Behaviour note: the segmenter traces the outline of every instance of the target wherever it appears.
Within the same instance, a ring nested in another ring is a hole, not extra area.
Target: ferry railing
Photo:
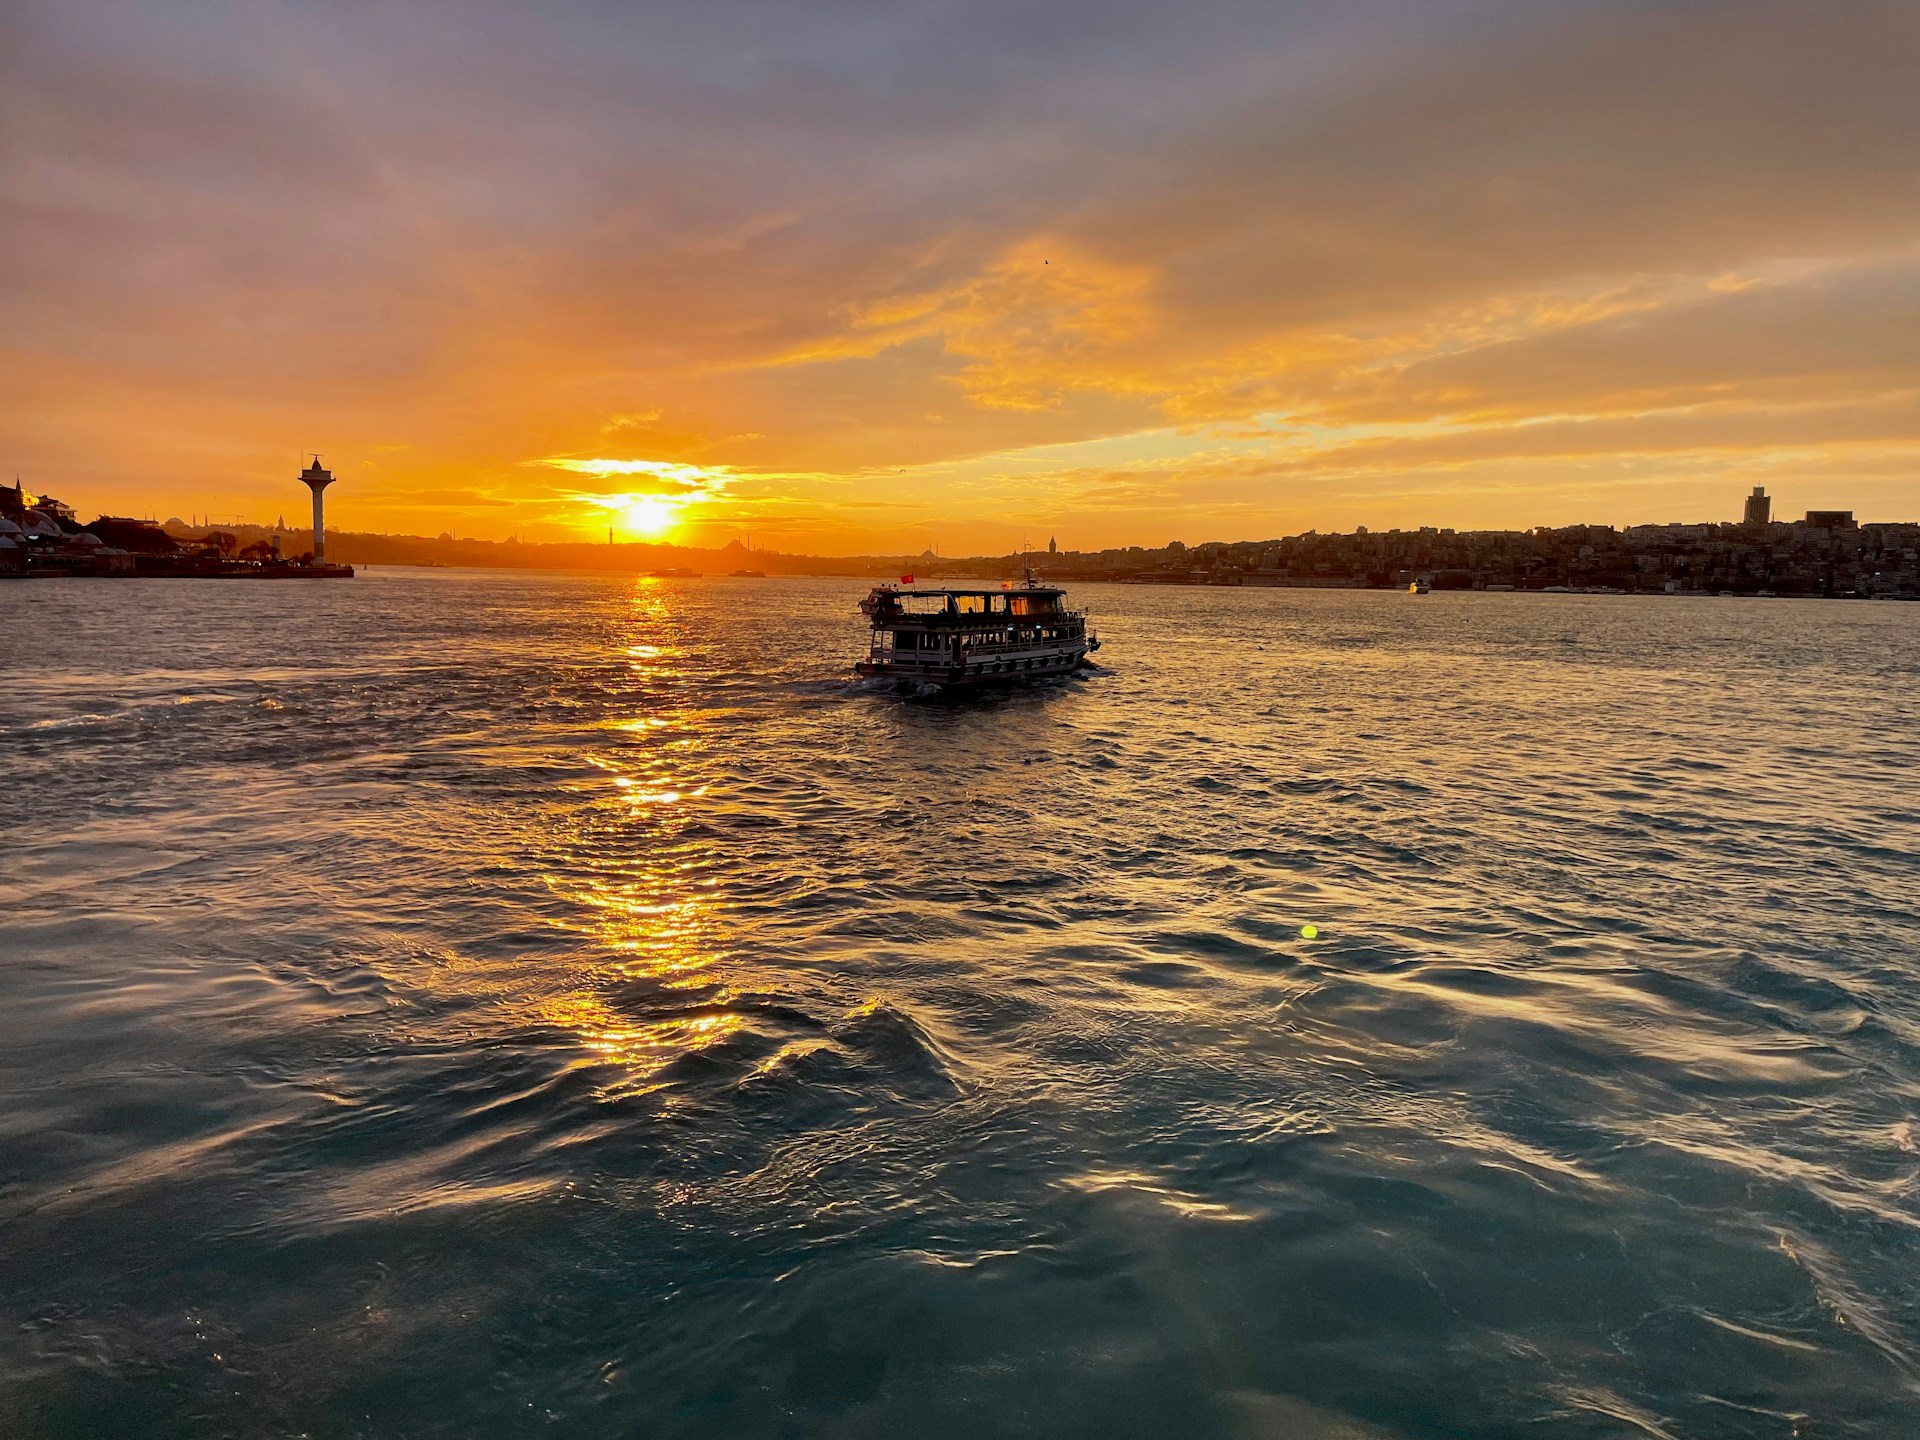
[[[1012,654],[1037,653],[1057,650],[1078,640],[1084,642],[1087,636],[1061,637],[1051,639],[1005,640],[966,643],[963,647],[963,658],[996,657]],[[871,657],[877,659],[886,658],[938,664],[952,663],[952,643],[934,647],[905,649],[891,647],[884,649],[876,641],[871,650]]]

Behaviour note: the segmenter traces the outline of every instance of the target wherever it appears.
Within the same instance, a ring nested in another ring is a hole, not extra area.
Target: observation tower
[[[312,541],[313,563],[317,566],[325,564],[324,541],[324,511],[323,492],[335,479],[333,473],[321,466],[319,456],[315,454],[309,467],[298,476],[312,490]]]

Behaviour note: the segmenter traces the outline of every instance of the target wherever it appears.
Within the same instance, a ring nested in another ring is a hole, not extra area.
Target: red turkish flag
[[[903,574],[900,578],[901,583],[911,586],[914,582],[914,576],[911,574]]]

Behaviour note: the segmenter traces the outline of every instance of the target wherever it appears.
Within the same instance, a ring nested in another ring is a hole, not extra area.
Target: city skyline
[[[1823,507],[1798,513],[1758,484],[1737,499],[1741,514],[1675,519],[1622,521],[1588,518],[1564,523],[1496,526],[1443,526],[1435,524],[1329,527],[1256,535],[1172,536],[1158,542],[1092,546],[1060,545],[1054,533],[1038,544],[1030,534],[1008,548],[968,551],[943,549],[929,536],[922,550],[823,551],[785,550],[746,530],[700,536],[684,533],[637,535],[606,527],[605,544],[656,546],[715,552],[736,547],[803,558],[839,559],[899,557],[918,554],[944,559],[989,559],[1044,550],[1065,556],[1119,550],[1148,550],[1255,545],[1316,535],[1339,536],[1379,534],[1512,534],[1583,528],[1621,531],[1824,524],[1843,516],[1846,527],[1915,527],[1920,519],[1896,516],[1859,516],[1850,508]],[[24,492],[26,505],[49,501],[76,526],[80,515],[98,510],[101,519],[132,519],[182,532],[232,530],[288,534],[309,533],[305,526],[287,524],[284,512],[271,520],[199,511],[161,517],[150,509],[141,515],[119,516],[48,490]],[[571,531],[547,536],[461,534],[456,526],[432,536],[418,531],[357,530],[358,538],[403,541],[522,541],[531,545],[598,545],[603,537]],[[306,483],[314,469],[333,481],[315,454],[298,479]],[[19,495],[23,487],[17,476],[12,490]]]
[[[727,6],[630,14],[605,6],[370,6],[30,5],[9,15],[0,198],[5,210],[0,472],[120,514],[275,513],[313,451],[337,473],[329,522],[344,530],[723,544],[731,535],[801,553],[1003,552],[1036,534],[1071,534],[1079,548],[1429,524],[1465,529],[1716,518],[1757,483],[1788,513],[1841,507],[1894,520],[1920,512],[1920,361],[1908,339],[1920,305],[1918,23],[1898,5],[1543,5],[1476,0],[1281,9],[1210,0],[1168,16],[1149,6]]]

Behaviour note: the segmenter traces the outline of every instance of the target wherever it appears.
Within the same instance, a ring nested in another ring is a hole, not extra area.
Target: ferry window
[[[986,595],[961,595],[954,597],[960,614],[981,614],[986,610]]]

